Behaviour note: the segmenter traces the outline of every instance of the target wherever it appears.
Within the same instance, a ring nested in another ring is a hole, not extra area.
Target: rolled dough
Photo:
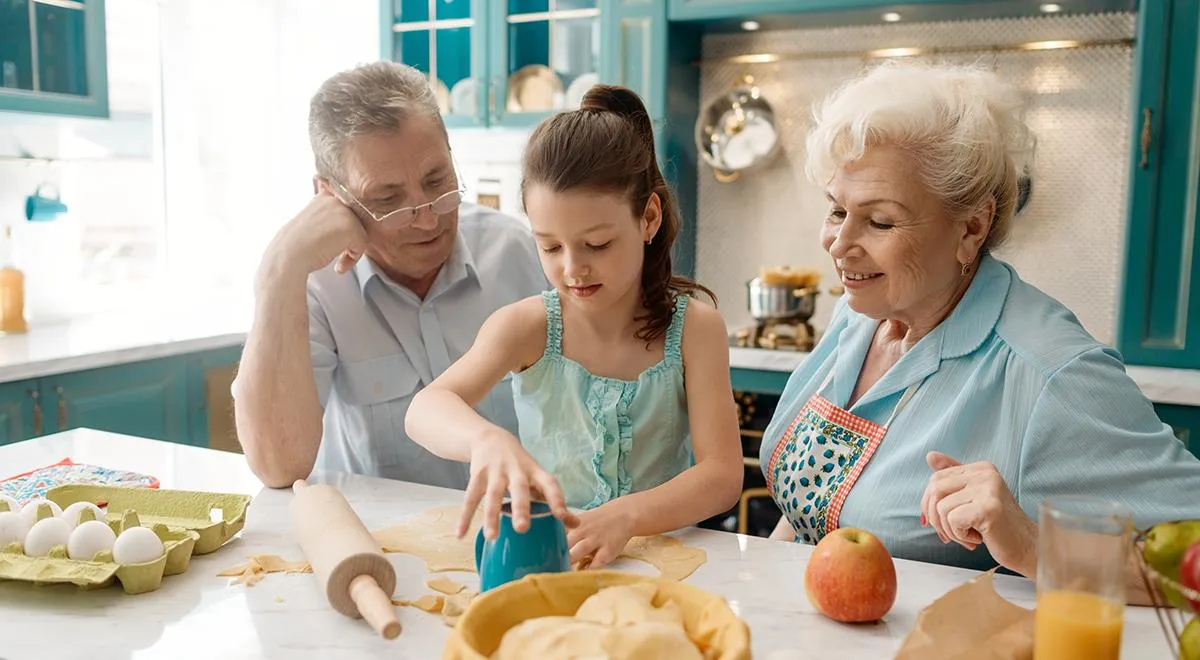
[[[403,553],[421,557],[425,562],[428,570],[435,573],[453,571],[476,572],[474,553],[475,537],[482,523],[482,511],[477,511],[466,536],[462,539],[456,539],[453,532],[461,507],[450,505],[430,509],[397,525],[372,532],[385,553]],[[619,556],[646,562],[658,568],[663,578],[680,581],[687,578],[706,562],[707,556],[703,549],[687,546],[673,537],[657,535],[648,537],[633,537]],[[585,560],[577,569],[586,568]]]
[[[620,658],[631,660],[666,658],[685,660],[703,660],[704,656],[688,636],[683,623],[682,614],[677,604],[668,600],[660,607],[654,607],[653,602],[658,590],[652,583],[604,588],[584,601],[573,616],[551,616],[528,619],[506,631],[494,657],[498,660],[514,658]]]

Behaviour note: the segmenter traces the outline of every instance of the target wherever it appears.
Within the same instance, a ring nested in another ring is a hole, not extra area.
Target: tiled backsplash
[[[804,179],[803,147],[813,104],[869,64],[860,54],[875,49],[904,47],[985,49],[989,47],[1050,40],[1093,41],[1131,39],[1135,31],[1135,15],[1116,14],[888,25],[709,36],[703,46],[706,60],[752,53],[846,53],[845,57],[787,60],[769,64],[705,63],[702,68],[701,97],[705,102],[728,91],[745,74],[751,74],[780,118],[783,150],[771,166],[731,183],[718,183],[702,162],[699,174],[697,277],[718,294],[723,312],[731,328],[751,324],[746,308],[745,283],[766,266],[818,267],[823,274],[823,289],[835,283],[830,259],[820,247],[818,233],[828,206],[821,188]],[[1013,264],[1023,278],[1065,303],[1100,342],[1113,343],[1124,235],[1131,113],[1132,48],[1118,45],[1073,49],[936,55],[939,61],[991,65],[1030,96],[1029,120],[1039,138],[1032,193],[1028,207],[1015,219],[1011,239],[998,255]],[[822,329],[833,306],[833,297],[822,295],[813,321]]]

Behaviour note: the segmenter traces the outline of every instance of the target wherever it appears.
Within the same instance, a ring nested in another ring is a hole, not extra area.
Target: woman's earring
[[[970,273],[971,267],[972,262],[970,260],[962,265],[961,274],[964,277]]]
[[[652,242],[653,237],[652,237],[645,239],[645,244],[649,246]]]

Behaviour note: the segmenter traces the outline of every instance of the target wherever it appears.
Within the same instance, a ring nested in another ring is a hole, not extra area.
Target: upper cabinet
[[[601,48],[601,19],[603,0],[384,0],[381,4],[383,57],[411,65],[429,76],[448,127],[531,126],[557,111],[576,107],[584,92],[599,79]]]
[[[1130,158],[1130,197],[1118,346],[1127,363],[1184,368],[1200,368],[1200,227],[1197,222],[1200,182],[1200,127],[1196,120],[1200,87],[1197,64],[1200,29],[1200,4],[1192,0],[1163,0],[1140,3],[1131,124],[1133,152]]]
[[[104,0],[0,0],[0,110],[94,117],[108,117]]]

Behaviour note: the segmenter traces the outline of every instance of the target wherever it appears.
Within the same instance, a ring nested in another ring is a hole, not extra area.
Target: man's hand
[[[367,236],[360,220],[344,203],[323,189],[291,220],[279,231],[268,247],[264,259],[264,269],[271,274],[285,273],[305,276],[323,268],[336,258],[335,270],[340,273],[350,270],[364,252],[367,242]]]

